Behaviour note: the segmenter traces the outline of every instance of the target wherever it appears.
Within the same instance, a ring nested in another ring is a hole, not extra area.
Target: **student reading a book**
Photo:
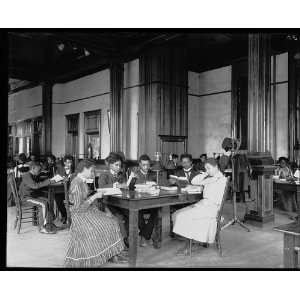
[[[157,208],[151,209],[139,210],[139,234],[141,238],[140,241],[140,246],[143,247],[147,246],[150,242],[151,237],[153,232],[154,225],[157,214]],[[156,173],[151,170],[150,159],[148,155],[144,154],[139,157],[139,168],[133,172],[132,176],[136,177],[136,184],[144,184],[148,181],[152,181],[156,182]],[[149,218],[145,219],[145,214],[150,214]]]
[[[116,153],[111,152],[105,160],[109,168],[109,171],[101,174],[99,177],[98,184],[99,188],[108,188],[117,187],[121,184],[126,184],[126,178],[122,172],[121,173],[122,160],[121,156]],[[128,245],[127,241],[128,233],[128,225],[129,217],[128,210],[114,207],[110,205],[106,205],[105,210],[107,213],[110,212],[118,219],[121,230],[122,235],[123,235],[126,246]]]
[[[19,190],[21,201],[23,203],[29,202],[37,205],[41,207],[40,220],[40,230],[39,228],[40,233],[55,233],[49,230],[47,224],[47,215],[54,212],[49,212],[49,205],[48,200],[45,195],[41,190],[41,188],[46,187],[53,182],[49,179],[41,181],[39,177],[41,169],[41,165],[33,160],[30,165],[30,170],[23,175]]]
[[[84,159],[78,165],[76,171],[76,177],[72,180],[69,192],[69,201],[73,204],[70,209],[72,222],[69,235],[70,239],[65,259],[65,267],[71,267],[88,268],[100,266],[110,260],[114,262],[126,262],[126,258],[120,254],[124,248],[123,240],[118,223],[113,217],[105,212],[100,211],[95,204],[95,200],[103,197],[101,192],[89,196],[89,189],[86,180],[92,178],[94,174],[95,162],[90,159]]]
[[[172,184],[178,183],[181,187],[185,187],[190,184],[194,177],[198,175],[199,173],[198,171],[194,169],[192,155],[187,153],[181,155],[180,158],[182,169],[177,170],[175,174],[175,176],[177,176],[179,180],[177,180],[171,177],[168,181]],[[188,204],[180,204],[176,205],[170,206],[170,212],[172,213],[178,209],[185,207]]]
[[[74,172],[74,168],[73,157],[70,155],[66,155],[63,160],[63,164],[61,163],[56,163],[56,171],[57,175],[65,179],[69,179],[71,183],[72,180],[75,176]],[[59,211],[61,216],[61,219],[56,221],[59,222],[59,220],[62,224],[66,224],[67,218],[67,212],[64,203],[64,198],[65,198],[64,194],[56,194],[55,196],[55,200]]]
[[[217,226],[216,216],[222,200],[226,183],[226,178],[219,169],[218,162],[213,158],[208,158],[205,163],[205,167],[208,176],[199,180],[198,185],[203,186],[203,199],[196,203],[176,211],[172,216],[174,224],[173,231],[177,234],[186,238],[205,243],[214,243]],[[189,242],[188,239],[185,247],[177,253],[187,255]]]

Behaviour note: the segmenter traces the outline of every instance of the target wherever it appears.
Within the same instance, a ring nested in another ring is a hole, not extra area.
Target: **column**
[[[53,84],[48,82],[46,82],[42,84],[42,106],[43,128],[43,148],[42,150],[43,154],[48,154],[52,152],[52,92]]]
[[[111,100],[110,111],[111,115],[110,128],[110,147],[111,151],[121,151],[122,140],[122,136],[121,132],[122,128],[121,123],[122,125],[122,119],[121,121],[122,116],[121,112],[122,106],[121,108],[123,93],[123,85],[124,75],[123,64],[119,63],[113,63],[110,68],[110,80]]]
[[[248,139],[249,159],[253,170],[251,186],[251,199],[254,203],[254,207],[245,216],[245,220],[254,220],[261,224],[274,220],[273,205],[273,189],[272,176],[274,171],[273,160],[270,153],[272,145],[272,110],[272,106],[270,94],[270,64],[271,60],[270,49],[270,35],[258,33],[260,34],[249,34],[248,78]]]
[[[188,88],[188,75],[186,63],[187,59],[187,55],[186,50],[182,47],[178,46],[174,47],[154,48],[144,53],[140,59],[140,81],[141,83],[139,105],[139,121],[138,144],[138,154],[147,153],[151,155],[156,151],[160,151],[160,140],[159,135],[183,136],[187,136]]]

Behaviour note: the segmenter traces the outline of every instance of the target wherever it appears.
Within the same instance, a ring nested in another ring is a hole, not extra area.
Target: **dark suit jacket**
[[[146,175],[143,174],[140,169],[135,173],[137,176],[137,178],[136,183],[139,184],[145,183],[147,181],[152,181],[156,182],[156,173],[150,169]]]
[[[126,182],[126,179],[122,172],[117,175],[118,176],[114,176],[110,173],[112,172],[105,172],[107,173],[102,173],[99,177],[98,183],[98,187],[101,188],[113,187],[113,185],[115,182],[122,183]]]
[[[191,181],[195,176],[199,174],[198,170],[197,172],[194,168],[192,168],[191,173],[190,173],[188,182],[191,183]],[[180,169],[176,171],[175,175],[179,177],[186,177],[186,175],[183,169]]]
[[[42,181],[40,181],[38,176],[34,176],[29,172],[23,175],[19,190],[21,201],[26,200],[26,198],[36,198],[42,196],[43,196],[43,194],[40,190],[40,189],[49,185],[51,180],[47,179]]]

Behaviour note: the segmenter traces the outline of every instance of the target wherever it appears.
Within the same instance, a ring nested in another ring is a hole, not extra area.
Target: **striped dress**
[[[89,205],[89,204],[85,202],[89,193],[87,184],[81,177],[76,176],[71,183],[69,194],[69,201],[74,204],[71,208],[71,219],[72,221],[69,236],[69,243],[64,265],[67,267],[88,268],[97,267],[107,262],[112,257],[120,253],[124,248],[124,244],[117,221],[113,218],[106,216],[104,212],[100,211],[94,204]]]

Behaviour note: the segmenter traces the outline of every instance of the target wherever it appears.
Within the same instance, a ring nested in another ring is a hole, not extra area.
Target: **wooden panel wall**
[[[110,68],[110,79],[111,99],[110,114],[111,112],[110,131],[110,147],[111,151],[121,151],[122,139],[122,116],[121,112],[122,110],[121,103],[122,105],[123,89],[123,85],[124,75],[123,64],[117,63],[113,63]]]
[[[248,68],[249,72],[248,83],[248,146],[250,151],[255,152],[261,152],[270,151],[272,146],[273,132],[272,120],[271,116],[272,112],[272,106],[270,94],[270,77],[271,67],[270,44],[270,37],[266,34],[249,34],[249,59]]]
[[[182,48],[159,48],[153,49],[142,56],[140,60],[140,81],[141,83],[139,109],[139,145],[138,154],[147,153],[151,155],[156,151],[159,151],[160,143],[158,135],[187,135],[187,110],[188,100],[187,102],[188,83],[186,61],[186,51]]]

